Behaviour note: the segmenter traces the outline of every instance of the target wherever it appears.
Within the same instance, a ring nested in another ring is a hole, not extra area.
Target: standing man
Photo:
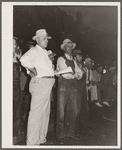
[[[64,51],[64,55],[58,58],[57,63],[57,70],[62,70],[68,67],[71,67],[73,71],[73,73],[68,73],[60,75],[59,74],[58,81],[58,91],[57,96],[58,94],[57,101],[57,122],[56,131],[56,135],[59,141],[63,142],[65,138],[66,137],[70,137],[74,138],[75,136],[75,126],[78,109],[77,111],[77,93],[78,95],[77,86],[77,82],[76,78],[80,77],[79,76],[79,74],[75,72],[77,71],[78,72],[75,67],[75,66],[72,54],[73,49],[76,47],[76,44],[74,43],[69,39],[65,39],[61,45],[61,49]]]
[[[99,107],[103,107],[102,104],[102,92],[104,89],[104,85],[101,81],[101,77],[103,73],[103,67],[101,66],[97,66],[97,75],[95,81],[97,83],[95,83],[97,87],[98,99],[97,103],[96,101],[95,104],[96,105]]]
[[[110,67],[108,72],[102,75],[101,78],[101,82],[102,82],[104,86],[103,91],[104,99],[103,100],[103,104],[109,107],[111,106],[110,103],[110,101],[115,100],[116,100],[116,96],[117,98],[116,93],[116,86],[114,82],[113,83],[113,78],[116,73],[116,67],[112,66],[114,67]]]
[[[29,90],[32,96],[31,101],[30,111],[29,114],[27,130],[27,145],[38,145],[42,144],[46,142],[46,138],[47,134],[49,120],[50,110],[50,95],[52,88],[54,84],[54,71],[52,67],[52,63],[49,58],[48,55],[46,48],[48,44],[48,39],[50,39],[52,38],[48,36],[45,29],[41,29],[36,31],[36,35],[32,38],[37,42],[37,45],[25,53],[21,58],[21,64],[25,67],[26,67],[28,74],[30,74],[32,78],[31,79],[29,87]]]
[[[89,108],[87,98],[86,83],[86,75],[84,70],[81,50],[77,50],[77,49],[73,51],[73,53],[75,61],[74,61],[76,65],[74,66],[78,66],[79,71],[82,75],[82,78],[77,79],[77,91],[78,89],[77,103],[78,111],[76,123],[76,135],[79,136],[81,132],[82,133],[85,133],[88,129],[90,125],[89,118]]]
[[[87,58],[85,59],[86,73],[86,80],[87,94],[87,98],[89,101],[89,97],[88,93],[90,90],[90,96],[91,94],[90,99],[91,102],[98,100],[97,90],[97,86],[95,85],[95,81],[97,73],[97,71],[96,70],[92,70],[92,68],[94,64],[93,60],[89,59],[91,58]]]
[[[21,50],[17,44],[17,39],[19,38],[13,37],[13,138],[14,136],[13,140],[13,144],[17,144],[18,140],[18,133],[20,132],[18,132],[20,128],[20,122],[21,106],[20,90],[20,67],[19,60],[22,54]]]

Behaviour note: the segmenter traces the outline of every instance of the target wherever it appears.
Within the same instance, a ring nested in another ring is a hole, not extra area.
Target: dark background
[[[32,40],[32,38],[35,34],[36,30],[43,28],[47,29],[47,33],[53,38],[49,41],[49,45],[47,49],[50,49],[57,54],[57,56],[61,55],[62,51],[60,50],[60,46],[62,42],[65,38],[69,38],[77,44],[76,48],[81,50],[83,54],[84,58],[90,56],[95,62],[95,64],[99,64],[104,65],[111,66],[114,59],[116,60],[117,54],[117,20],[118,22],[117,15],[117,6],[14,6],[13,17],[13,28],[14,36],[18,37],[20,45],[26,44],[28,40]]]

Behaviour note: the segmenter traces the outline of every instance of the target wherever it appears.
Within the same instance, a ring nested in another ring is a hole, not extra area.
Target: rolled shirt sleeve
[[[63,69],[67,68],[67,66],[65,62],[65,59],[63,57],[59,57],[57,61],[57,69],[58,71]],[[66,74],[62,74],[62,76],[66,79],[74,79],[75,78],[74,75],[68,73]]]

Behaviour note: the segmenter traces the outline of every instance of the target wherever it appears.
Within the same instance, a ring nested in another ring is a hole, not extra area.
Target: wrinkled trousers
[[[77,103],[78,111],[76,123],[76,134],[79,134],[84,128],[88,128],[90,126],[89,117],[89,107],[87,97],[86,85],[86,81],[81,79],[82,80],[78,80],[77,83],[78,94],[77,99]]]
[[[64,138],[65,136],[72,137],[75,135],[75,127],[77,112],[78,112],[77,105],[77,81],[74,79],[64,79],[63,76],[59,83],[58,84],[57,102],[57,114],[56,131],[56,137],[59,138]]]
[[[49,118],[50,112],[50,94],[55,81],[54,79],[38,78],[32,78],[30,82],[29,89],[32,96],[31,101],[31,103],[29,115],[27,129],[27,145],[38,145],[46,142],[46,138],[48,129]]]

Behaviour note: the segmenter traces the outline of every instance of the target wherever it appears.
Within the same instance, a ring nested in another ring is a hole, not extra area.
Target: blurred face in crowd
[[[15,51],[16,47],[17,44],[15,39],[13,39],[13,51]]]
[[[90,61],[85,64],[85,65],[88,69],[92,69],[93,65],[92,61]]]
[[[32,47],[35,47],[31,44],[27,46],[29,47],[30,50]]]
[[[75,59],[78,63],[81,63],[83,58],[82,59],[82,55],[78,54],[76,54]]]
[[[69,54],[70,56],[72,54],[73,48],[73,44],[70,42],[66,44],[65,47],[65,53]]]
[[[49,55],[48,55],[51,61],[53,62],[54,60],[54,54],[53,53]]]
[[[42,37],[38,37],[36,40],[39,46],[44,49],[48,46],[48,37],[46,36],[40,36]]]
[[[98,73],[103,73],[103,67],[101,66],[100,65],[97,69]]]
[[[108,72],[112,73],[111,74],[111,75],[115,75],[116,71],[117,70],[112,70]]]

